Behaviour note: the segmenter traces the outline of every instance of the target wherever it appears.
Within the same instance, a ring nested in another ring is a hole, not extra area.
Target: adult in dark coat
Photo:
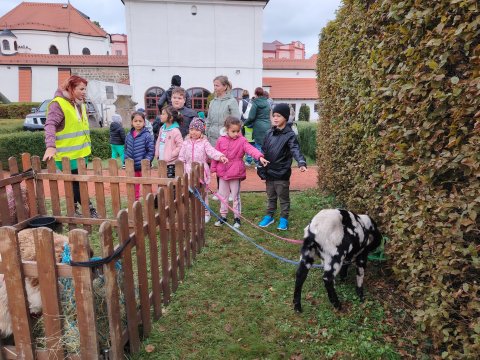
[[[177,87],[181,87],[181,77],[178,75],[174,75],[171,80],[171,84],[170,88],[165,91],[159,99],[157,105],[160,111],[161,111],[165,104],[172,105],[172,93],[174,88]],[[186,93],[185,98],[185,107],[190,108],[191,108],[191,102],[188,93]]]
[[[248,117],[244,124],[247,127],[253,127],[253,137],[255,142],[255,146],[260,150],[263,144],[265,136],[267,132],[271,127],[270,114],[270,105],[267,100],[264,96],[264,90],[260,87],[255,88],[255,99],[251,100],[252,104]]]

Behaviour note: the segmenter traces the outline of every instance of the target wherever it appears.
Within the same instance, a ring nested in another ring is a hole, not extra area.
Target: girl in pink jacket
[[[243,160],[245,153],[258,160],[265,166],[269,163],[263,156],[263,154],[250,144],[241,134],[242,121],[237,118],[232,116],[227,116],[224,126],[226,133],[218,139],[215,148],[224,154],[228,158],[228,163],[220,163],[214,160],[212,161],[211,172],[216,173],[219,179],[219,194],[222,200],[220,210],[220,214],[222,219],[216,222],[214,226],[220,226],[227,221],[228,206],[227,201],[230,194],[233,199],[234,217],[234,222],[233,227],[240,228],[240,220],[239,216],[241,212],[240,189],[240,182],[246,178],[246,169]]]
[[[172,106],[167,106],[162,111],[160,118],[163,125],[161,126],[155,147],[155,158],[166,161],[167,165],[167,178],[175,178],[175,162],[178,158],[183,141],[183,138],[180,131],[180,126],[183,119],[181,114]]]
[[[229,160],[220,152],[215,149],[209,142],[204,134],[205,132],[205,124],[202,119],[195,117],[192,120],[189,126],[189,132],[184,141],[181,148],[178,159],[184,163],[184,169],[185,173],[190,174],[191,168],[193,162],[204,163],[204,179],[207,186],[210,182],[210,170],[206,159],[211,159],[225,163]],[[205,222],[207,223],[210,219],[210,212],[205,208]],[[206,204],[208,204],[208,193],[205,198]]]

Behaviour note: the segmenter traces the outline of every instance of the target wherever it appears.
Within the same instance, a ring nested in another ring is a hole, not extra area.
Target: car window
[[[45,100],[40,106],[37,111],[40,112],[45,112],[47,111],[47,107],[51,100]]]

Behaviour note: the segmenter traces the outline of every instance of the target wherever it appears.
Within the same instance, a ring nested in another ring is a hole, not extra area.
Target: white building
[[[198,0],[194,1],[180,0],[121,0],[125,3],[128,40],[128,59],[133,98],[140,104],[144,103],[149,116],[154,115],[156,100],[163,91],[169,88],[172,75],[179,74],[182,78],[182,86],[189,91],[197,110],[206,107],[206,99],[213,87],[213,78],[219,75],[227,75],[235,88],[253,89],[262,84],[262,29],[263,9],[268,0]]]
[[[110,55],[110,36],[102,29],[89,20],[89,17],[79,11],[70,4],[23,2],[0,18],[0,24],[14,33],[17,38],[18,53],[73,55]],[[3,55],[3,46],[0,51]]]

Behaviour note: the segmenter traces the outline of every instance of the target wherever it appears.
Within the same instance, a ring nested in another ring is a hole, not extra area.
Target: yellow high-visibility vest
[[[69,157],[71,160],[85,157],[91,154],[91,142],[88,118],[87,116],[85,103],[81,105],[81,114],[79,114],[76,108],[67,100],[61,97],[55,97],[49,104],[47,110],[48,115],[48,109],[53,102],[57,102],[60,106],[65,116],[65,125],[62,131],[56,133],[55,144],[56,148],[55,161],[61,161],[63,157]]]

